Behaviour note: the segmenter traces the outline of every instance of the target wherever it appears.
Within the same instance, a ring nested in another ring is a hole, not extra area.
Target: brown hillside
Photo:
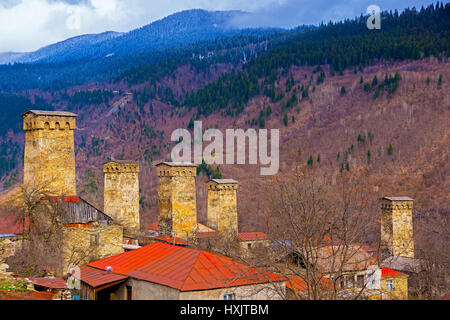
[[[314,74],[315,92],[309,91],[309,97],[287,110],[289,125],[283,123],[282,101],[272,104],[267,97],[259,96],[253,99],[237,119],[216,114],[202,120],[204,129],[214,127],[222,129],[257,127],[249,125],[270,104],[273,111],[271,116],[266,119],[266,128],[280,128],[280,171],[277,178],[289,175],[292,168],[300,163],[305,164],[311,155],[314,167],[337,174],[341,168],[352,170],[363,167],[368,169],[373,187],[373,201],[383,195],[407,195],[415,199],[415,209],[437,208],[447,210],[449,206],[449,139],[448,124],[450,116],[449,85],[450,63],[428,60],[376,65],[356,74],[352,71],[347,71],[341,76],[330,77],[327,69],[324,83],[317,85],[315,81],[318,74]],[[130,97],[113,97],[110,105],[92,106],[77,110],[79,114],[76,151],[78,187],[79,192],[101,208],[103,204],[103,181],[102,166],[109,158],[139,160],[141,164],[140,184],[143,209],[141,213],[143,224],[150,223],[156,220],[157,177],[153,163],[157,160],[168,160],[171,148],[170,135],[175,128],[186,128],[195,111],[176,109],[160,101],[152,100],[154,116],[150,116],[149,103],[141,110]],[[272,177],[260,177],[259,166],[239,165],[220,165],[224,177],[239,180],[238,202],[240,230],[255,231],[261,224],[259,212],[264,208]],[[189,68],[181,68],[176,78],[167,78],[164,82],[178,95],[193,89],[192,84],[204,78],[203,85],[230,69],[224,66],[207,76],[194,74]],[[374,89],[367,93],[360,82],[360,77],[371,82],[375,74],[380,82],[386,74],[394,76],[397,71],[402,77],[397,90],[392,94],[384,91],[374,100]],[[291,69],[295,82],[295,87],[308,84],[314,67],[296,67]],[[198,210],[201,221],[205,220],[206,194],[205,177],[198,178]],[[279,89],[284,91],[287,75],[279,80]],[[439,74],[443,76],[442,85],[438,85]],[[392,144],[392,154],[388,154],[388,146]],[[342,86],[346,88],[346,94],[341,94]],[[368,162],[368,150],[372,156]],[[378,217],[379,212],[374,212],[374,217]],[[320,164],[316,161],[320,153]],[[286,94],[288,99],[293,92]],[[365,138],[359,141],[358,135]]]

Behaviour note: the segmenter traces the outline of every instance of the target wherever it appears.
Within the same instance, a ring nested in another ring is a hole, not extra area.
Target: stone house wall
[[[381,290],[383,299],[396,300],[408,300],[408,276],[397,276],[395,277],[383,277],[381,281]],[[387,289],[387,283],[389,280],[393,281],[395,287],[391,291]]]
[[[114,224],[109,226],[105,226],[100,224],[88,224],[83,226],[69,227],[64,227],[63,232],[63,239],[62,254],[63,266],[60,274],[64,274],[71,265],[79,266],[94,260],[98,260],[124,252],[122,245],[123,239],[123,229],[120,225]]]
[[[265,284],[259,284],[244,286],[197,291],[180,292],[179,290],[173,288],[158,284],[141,280],[133,279],[129,279],[116,290],[113,295],[114,299],[119,300],[126,300],[126,286],[132,287],[132,299],[135,300],[223,300],[223,296],[227,294],[233,294],[237,300],[280,300],[284,294],[286,289],[284,282]]]

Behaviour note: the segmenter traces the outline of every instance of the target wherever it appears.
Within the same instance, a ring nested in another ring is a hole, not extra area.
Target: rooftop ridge
[[[65,111],[55,111],[37,110],[29,110],[22,114],[21,117],[24,118],[27,114],[31,113],[40,116],[53,116],[72,117],[78,117],[78,115],[74,113]]]
[[[384,199],[392,201],[413,201],[415,200],[411,198],[406,196],[385,196],[381,198],[381,199],[385,200]]]
[[[157,162],[156,166],[165,165],[173,167],[197,167],[197,165],[190,162],[171,162],[163,161],[158,163]]]
[[[214,253],[194,248],[181,247],[159,242],[155,242],[142,248],[93,262],[85,266],[105,270],[108,266],[112,267],[112,272],[138,279],[159,284],[177,289],[184,292],[255,284],[273,281],[285,281],[273,273],[266,273],[260,270]]]
[[[238,181],[237,181],[233,179],[211,179],[207,181],[210,182],[214,182],[218,184],[238,184]]]

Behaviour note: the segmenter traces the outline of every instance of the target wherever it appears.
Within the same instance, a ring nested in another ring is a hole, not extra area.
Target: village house
[[[55,270],[58,276],[65,275],[70,266],[81,266],[81,299],[280,299],[286,290],[304,291],[305,285],[301,278],[293,277],[291,282],[277,275],[252,268],[224,256],[199,249],[201,243],[221,239],[236,243],[242,257],[247,257],[255,248],[272,246],[273,242],[262,232],[239,232],[237,202],[238,181],[231,179],[212,179],[207,182],[207,223],[203,224],[197,221],[196,184],[197,166],[191,163],[161,162],[156,165],[158,179],[158,220],[141,230],[139,206],[139,162],[112,160],[104,164],[104,210],[100,210],[76,194],[75,170],[74,133],[77,115],[69,112],[32,110],[23,114],[25,136],[24,185],[36,189],[43,188],[41,205],[58,213],[57,222],[62,229],[60,270]],[[354,253],[340,265],[335,263],[342,254],[342,246],[333,242],[317,249],[318,258],[314,262],[304,259],[301,248],[293,248],[290,257],[295,264],[314,263],[327,283],[334,279],[341,292],[366,289],[365,299],[408,299],[408,278],[420,269],[418,260],[414,258],[414,248],[412,224],[412,199],[407,197],[383,197],[382,202],[381,245],[383,253],[381,265],[377,260],[377,250],[353,243],[348,248]],[[19,219],[17,214],[3,216],[0,222],[0,261],[13,255],[21,245],[22,234],[30,227],[27,219]],[[63,290],[62,279],[53,277],[41,278],[34,277],[32,281],[37,289],[46,291]],[[335,279],[337,268],[341,271],[339,279]]]
[[[24,175],[23,185],[35,192],[42,193],[39,205],[46,210],[54,211],[57,216],[57,224],[62,228],[60,269],[53,271],[60,276],[64,275],[70,266],[81,265],[94,259],[99,259],[140,248],[139,239],[141,235],[139,211],[139,162],[112,160],[104,164],[104,212],[77,195],[75,166],[74,133],[77,115],[71,112],[31,110],[22,115],[25,134]],[[165,163],[158,164],[159,184],[158,221],[149,228],[151,241],[166,242],[171,236],[175,244],[196,245],[191,241],[197,233],[203,238],[225,232],[245,241],[245,248],[250,247],[252,242],[257,242],[266,237],[263,233],[237,233],[237,180],[211,180],[208,184],[209,191],[208,222],[213,224],[215,228],[197,223],[195,188],[196,165],[190,164]],[[21,245],[22,234],[28,230],[28,217],[16,213],[2,216],[1,230],[0,253],[3,259],[12,256]],[[20,189],[13,197],[20,200],[22,196]]]
[[[202,250],[183,247],[160,242],[155,242],[142,248],[90,263],[82,267],[80,271],[81,289],[81,299],[94,300],[205,300],[263,300],[282,299],[285,292],[285,278],[271,273],[262,271],[237,262],[227,257]]]
[[[408,275],[404,273],[384,267],[381,271],[382,271],[381,285],[381,299],[398,300],[408,300]]]
[[[23,223],[17,219],[18,218],[12,215],[8,215],[0,218],[0,262],[14,255],[17,247],[20,247],[21,236],[23,231]]]
[[[314,249],[309,254],[310,260],[305,259],[306,253],[303,248],[292,248],[289,258],[294,264],[306,266],[307,263],[312,264],[324,276],[335,283],[342,297],[349,296],[353,293],[361,291],[361,297],[365,299],[387,299],[404,300],[408,299],[410,287],[408,284],[410,277],[421,271],[420,260],[414,258],[414,245],[412,219],[412,211],[413,199],[406,197],[382,197],[381,202],[382,215],[381,232],[381,261],[379,261],[376,249],[356,243],[345,245],[338,239],[333,240],[327,239],[328,244]],[[292,289],[292,284],[287,287]]]

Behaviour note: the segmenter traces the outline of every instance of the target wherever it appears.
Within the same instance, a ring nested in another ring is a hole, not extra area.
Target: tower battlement
[[[140,230],[139,199],[139,181],[138,177],[139,171],[139,163],[131,161],[110,161],[104,165],[104,209],[105,213],[111,216],[114,220],[123,225],[126,231],[134,232]]]
[[[233,234],[237,236],[238,232],[237,196],[238,181],[230,179],[213,179],[207,182],[208,196],[208,202],[207,215],[208,225],[222,233],[227,234]]]
[[[105,164],[104,165],[104,173],[139,173],[139,164],[140,163],[131,161],[115,160],[116,161],[111,161]]]
[[[165,236],[170,236],[174,235],[187,240],[189,237],[195,237],[197,226],[196,197],[196,165],[191,163],[164,162],[157,164],[157,174],[159,178],[158,189],[158,227],[160,235]]]
[[[58,111],[49,111],[31,110],[22,114],[23,122],[23,128],[25,132],[24,177],[24,184],[30,186],[45,190],[50,195],[76,195],[76,183],[74,141],[74,131],[76,128],[76,114],[70,112]]]
[[[381,250],[385,255],[401,257],[414,258],[413,220],[413,202],[414,200],[408,197],[383,197],[381,200],[381,208],[382,212],[381,221]]]
[[[76,119],[77,115],[73,113],[69,112],[57,111],[47,111],[31,110],[22,114],[23,122],[23,131],[40,130],[46,129],[49,130],[76,130]]]
[[[157,176],[160,177],[196,177],[197,173],[196,169],[198,167],[192,163],[178,162],[162,162],[157,165]]]

